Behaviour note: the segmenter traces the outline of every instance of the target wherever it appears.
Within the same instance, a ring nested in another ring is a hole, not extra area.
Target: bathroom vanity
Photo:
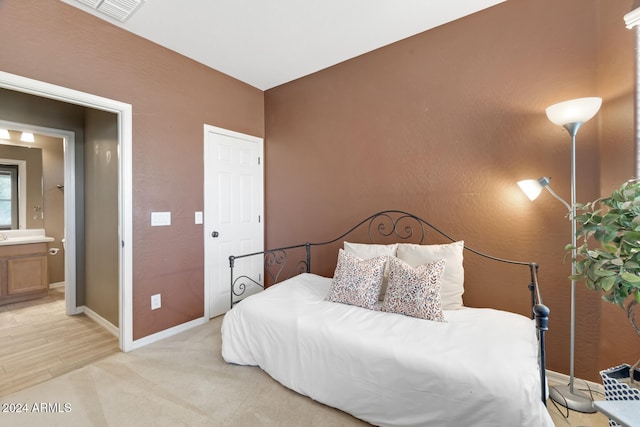
[[[55,239],[45,236],[44,230],[11,230],[0,233],[0,305],[46,296],[48,292],[48,272],[47,267],[48,243]]]

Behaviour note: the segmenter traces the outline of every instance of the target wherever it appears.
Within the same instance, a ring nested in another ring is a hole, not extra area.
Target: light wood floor
[[[112,354],[119,352],[118,339],[85,315],[67,316],[65,313],[64,288],[51,289],[48,297],[30,301],[0,306],[0,397],[45,381],[81,367]]]

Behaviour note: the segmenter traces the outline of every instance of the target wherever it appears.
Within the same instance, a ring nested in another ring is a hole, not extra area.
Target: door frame
[[[260,201],[262,205],[262,211],[264,214],[264,139],[262,138],[206,124],[204,124],[203,143],[203,172],[207,167],[205,154],[207,149],[206,146],[209,133],[215,133],[233,138],[241,139],[249,142],[253,142],[257,143],[259,147],[263,173],[262,180],[262,200]],[[204,263],[204,315],[207,322],[210,318],[210,304],[211,284],[208,280],[210,266],[207,261],[207,247],[206,243],[208,234],[206,219],[203,224],[203,241]],[[206,206],[207,191],[205,174],[203,173],[203,204]],[[264,229],[265,219],[263,213],[262,218],[262,237],[264,241]],[[205,210],[204,215],[204,220],[207,214]]]
[[[132,105],[107,98],[44,82],[0,71],[0,87],[20,92],[114,113],[118,118],[119,166],[119,180],[118,184],[119,206],[119,234],[121,243],[119,250],[119,344],[121,350],[125,352],[137,348],[136,343],[133,339],[132,268],[132,154]]]

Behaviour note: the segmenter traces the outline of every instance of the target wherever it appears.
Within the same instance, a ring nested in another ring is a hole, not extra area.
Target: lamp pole
[[[593,400],[589,397],[583,394],[577,394],[574,390],[574,372],[575,350],[575,324],[576,312],[575,308],[576,292],[576,282],[572,278],[571,282],[570,319],[570,353],[569,382],[568,386],[558,386],[550,387],[549,394],[551,399],[568,408],[579,412],[588,413],[593,413],[597,411],[593,407]],[[576,274],[576,258],[577,254],[576,243],[576,147],[576,136],[579,128],[584,122],[579,121],[562,125],[569,133],[571,137],[571,202],[569,208],[572,233],[572,251],[571,272],[572,276]]]
[[[577,132],[583,122],[576,122],[564,125],[564,128],[568,131],[571,136],[571,191],[570,195],[571,199],[571,211],[570,213],[572,242],[572,253],[571,272],[572,276],[576,274],[576,258],[577,254],[576,245],[576,170],[576,138]],[[571,287],[570,334],[570,377],[569,390],[571,394],[574,394],[574,379],[575,333],[575,310],[576,282],[572,278],[571,283]]]

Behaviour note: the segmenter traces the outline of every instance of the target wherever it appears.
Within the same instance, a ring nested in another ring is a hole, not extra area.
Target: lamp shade
[[[549,106],[546,110],[546,114],[550,121],[557,125],[563,126],[572,123],[584,123],[593,117],[599,111],[602,101],[602,99],[598,97],[589,97],[585,98],[580,98],[562,102]]]
[[[532,179],[523,180],[518,182],[518,184],[521,189],[527,196],[531,201],[535,200],[539,195],[543,188],[548,187],[550,182],[549,178],[543,176],[536,180]]]
[[[518,182],[518,185],[528,198],[532,201],[536,199],[542,191],[543,187],[538,180],[532,179],[523,180]]]

